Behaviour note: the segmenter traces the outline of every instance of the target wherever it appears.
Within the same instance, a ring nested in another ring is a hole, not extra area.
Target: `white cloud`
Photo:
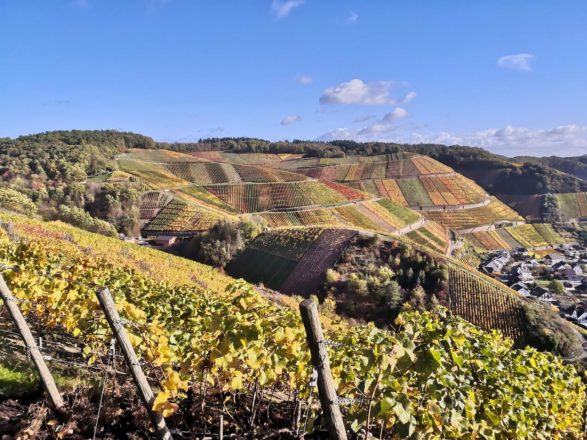
[[[293,9],[297,8],[304,4],[304,0],[272,0],[271,11],[275,14],[277,18],[283,18],[289,15]]]
[[[297,115],[293,114],[295,115],[289,115],[282,119],[280,123],[280,125],[285,126],[287,126],[300,121],[302,120],[301,116]]]
[[[393,111],[388,113],[384,115],[382,119],[368,126],[358,130],[357,134],[359,137],[366,136],[376,135],[389,132],[395,130],[395,121],[402,119],[408,116],[408,112],[404,109],[400,107],[396,107]]]
[[[404,96],[404,97],[400,99],[399,103],[401,104],[405,104],[410,102],[416,98],[417,97],[417,93],[413,91],[412,91],[408,93]]]
[[[531,63],[535,58],[534,54],[524,53],[502,56],[497,61],[497,66],[504,68],[516,70],[527,71],[532,71]]]
[[[333,87],[327,88],[320,98],[320,104],[342,104],[347,105],[351,104],[368,105],[391,105],[395,103],[395,99],[391,98],[391,92],[394,82],[390,81],[381,81],[366,83],[359,79],[353,79],[349,81],[341,83]]]
[[[316,139],[319,141],[327,142],[335,140],[357,140],[357,130],[352,129],[348,128],[338,128],[325,133]]]
[[[308,75],[298,75],[293,79],[298,83],[304,85],[308,85],[313,83],[314,79],[312,76]]]
[[[345,19],[346,24],[352,24],[356,23],[359,17],[358,14],[352,11],[351,12],[347,18]]]
[[[324,141],[339,140],[354,140],[359,141],[382,140],[381,136],[390,132],[396,129],[396,121],[407,117],[409,114],[405,109],[398,107],[392,111],[384,115],[381,119],[376,121],[370,125],[360,129],[355,129],[343,127],[332,130],[319,137],[318,140]],[[374,119],[373,115],[368,117],[358,118],[364,120]]]
[[[462,145],[480,147],[507,156],[528,155],[539,156],[556,154],[554,155],[568,156],[584,154],[587,150],[587,126],[571,124],[544,129],[532,129],[524,127],[507,126],[502,128],[493,128],[462,134],[446,132],[440,132],[435,134],[405,133],[405,131],[390,133],[396,129],[393,125],[387,127],[388,129],[381,130],[379,126],[384,125],[385,118],[393,120],[393,116],[389,114],[370,126],[360,130],[355,130],[347,128],[338,128],[322,135],[317,139],[325,141],[340,139],[362,141],[383,141],[405,143],[429,143],[449,145]]]
[[[507,156],[526,155],[569,155],[584,154],[587,149],[587,126],[569,124],[546,129],[532,129],[524,127],[507,126],[502,128],[492,128],[464,134],[453,134],[446,132],[428,136],[412,135],[413,141],[420,142],[440,143],[449,145],[456,144],[481,147]]]

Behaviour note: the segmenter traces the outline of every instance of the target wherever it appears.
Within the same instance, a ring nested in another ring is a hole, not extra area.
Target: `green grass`
[[[0,396],[12,397],[16,397],[24,395],[34,391],[38,387],[39,381],[38,377],[34,370],[26,365],[18,363],[10,362],[11,366],[8,366],[8,362],[0,362]]]
[[[397,182],[409,206],[429,206],[433,204],[425,188],[421,182],[418,178],[409,178],[407,179],[398,179]]]
[[[0,359],[0,397],[17,398],[28,394],[35,391],[40,385],[40,380],[37,372],[31,364],[26,363],[12,359]],[[54,365],[49,362],[49,368],[57,386],[61,392],[72,389],[81,384],[93,384],[97,379],[94,374],[78,368],[63,370]]]

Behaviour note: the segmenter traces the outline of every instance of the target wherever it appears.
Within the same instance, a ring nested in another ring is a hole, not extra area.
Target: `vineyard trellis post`
[[[54,380],[37,345],[28,325],[16,303],[17,299],[13,296],[2,275],[0,273],[0,294],[24,342],[28,352],[38,372],[44,387],[50,398],[52,404],[56,411],[64,413],[64,402],[58,390]]]
[[[154,411],[152,408],[155,397],[152,390],[140,365],[139,361],[120,318],[113,299],[108,289],[104,288],[97,291],[98,299],[115,338],[121,348],[123,355],[138,389],[141,399],[146,407],[152,422],[154,424],[157,436],[161,440],[171,440],[172,436],[161,413]]]
[[[311,300],[307,299],[300,303],[299,307],[306,333],[311,355],[312,364],[318,374],[317,382],[320,401],[331,440],[346,440],[347,437],[343,420],[339,405],[335,386],[330,368],[328,355],[316,304]]]

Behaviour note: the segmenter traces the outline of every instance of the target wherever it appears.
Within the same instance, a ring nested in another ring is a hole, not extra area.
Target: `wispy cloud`
[[[531,63],[535,58],[534,54],[524,53],[514,54],[501,57],[497,60],[497,66],[508,69],[526,71],[531,71],[532,69]]]
[[[302,117],[296,114],[292,114],[294,115],[289,115],[282,119],[280,123],[280,125],[284,126],[288,126],[294,123],[298,122],[302,120]]]
[[[354,123],[360,123],[375,119],[377,117],[374,115],[363,115],[358,117],[353,120]]]
[[[314,78],[312,76],[308,75],[298,75],[294,77],[294,81],[295,81],[300,84],[304,85],[308,85],[313,83],[314,82]]]
[[[410,92],[405,95],[405,96],[400,99],[398,103],[401,104],[405,104],[410,102],[416,98],[417,97],[417,93],[413,91]]]
[[[316,140],[321,141],[327,142],[335,140],[357,140],[357,130],[349,128],[343,127],[341,128],[337,128],[333,130],[327,132],[317,138]]]
[[[304,0],[272,0],[271,10],[275,14],[277,18],[283,18],[289,15],[294,9],[299,7],[304,4]]]
[[[387,133],[395,129],[395,121],[408,117],[408,113],[404,108],[398,107],[392,111],[388,113],[380,120],[364,128],[360,129],[357,133],[358,137],[364,136],[379,135],[383,133]]]
[[[340,139],[345,140],[368,141],[382,141],[404,143],[426,143],[450,145],[461,145],[479,147],[507,156],[527,155],[538,156],[555,154],[568,156],[584,154],[587,149],[587,126],[583,125],[571,124],[542,129],[534,129],[510,126],[480,130],[468,133],[460,133],[442,132],[430,134],[424,134],[416,132],[407,132],[404,128],[396,130],[394,126],[389,130],[380,131],[375,127],[382,122],[378,121],[371,126],[360,130],[355,130],[347,128],[338,128],[323,134],[318,139],[325,141]]]
[[[356,23],[359,17],[360,16],[356,13],[352,11],[351,12],[344,22],[347,24],[352,24]]]
[[[340,104],[347,105],[351,104],[366,105],[393,105],[395,100],[391,95],[391,91],[394,84],[394,81],[381,81],[366,83],[359,79],[353,79],[351,80],[326,89],[320,97],[320,104]]]
[[[369,125],[360,129],[354,129],[346,127],[337,128],[321,135],[318,139],[322,141],[343,140],[368,141],[375,140],[383,140],[382,136],[387,134],[395,130],[397,121],[405,118],[410,115],[406,110],[397,106],[394,110],[386,114],[380,119]],[[372,117],[363,120],[374,119]]]

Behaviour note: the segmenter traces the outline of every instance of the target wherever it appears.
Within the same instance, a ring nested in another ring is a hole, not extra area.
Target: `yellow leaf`
[[[234,390],[239,390],[243,388],[243,373],[237,370],[233,372],[233,378],[232,378],[230,387]]]
[[[155,411],[162,411],[162,405],[167,402],[170,397],[170,393],[166,390],[162,390],[157,396],[153,403],[152,409]]]

